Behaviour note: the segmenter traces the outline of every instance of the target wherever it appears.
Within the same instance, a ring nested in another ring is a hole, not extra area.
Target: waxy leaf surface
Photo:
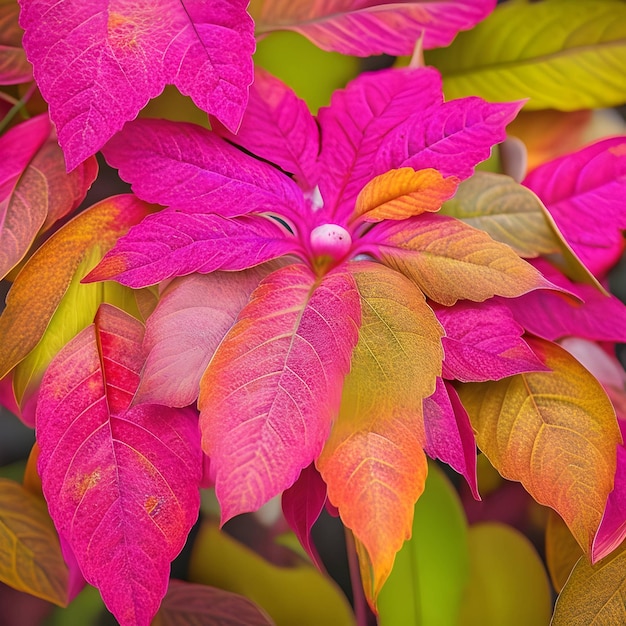
[[[600,523],[607,498],[613,487],[616,464],[616,446],[621,440],[612,405],[597,380],[569,354],[557,345],[533,338],[529,343],[535,352],[552,371],[548,372],[521,374],[493,383],[470,383],[459,387],[460,397],[470,416],[478,445],[503,477],[521,482],[529,493],[540,503],[554,508],[564,520],[585,552],[590,552],[594,536]]]
[[[467,225],[457,219],[439,215],[425,214],[400,222],[377,225],[366,237],[373,242],[383,263],[403,273],[417,284],[428,297],[440,304],[451,306],[460,298],[481,302],[495,295],[515,297],[532,290],[551,286],[537,270],[521,259],[507,246],[493,240],[484,232]]]
[[[575,13],[569,0],[551,0],[547,2],[504,3],[472,31],[460,34],[449,48],[427,54],[427,63],[436,65],[442,71],[446,96],[451,99],[475,94],[491,100],[510,100],[530,97],[527,109],[559,109],[564,111],[615,106],[623,103],[626,86],[626,75],[623,70],[626,59],[626,6],[618,0],[577,0]]]
[[[4,478],[0,478],[0,581],[16,589],[65,607],[68,601],[68,571],[62,555],[57,535],[43,500],[24,489],[21,485]]]
[[[147,321],[143,349],[146,359],[135,403],[152,403],[181,407],[192,404],[198,397],[200,380],[214,352],[265,273],[260,268],[247,271],[233,272],[217,272],[207,275],[194,274],[172,281],[160,298],[157,307]]]
[[[446,333],[442,341],[445,353],[443,368],[443,378],[465,382],[478,382],[501,379],[522,372],[547,370],[522,338],[525,330],[514,318],[505,303],[489,300],[483,303],[458,302],[454,307],[432,306]]]
[[[79,215],[48,239],[29,260],[18,275],[7,296],[5,309],[0,317],[0,336],[4,337],[0,352],[0,377],[4,376],[28,354],[40,340],[82,261],[97,251],[104,252],[113,245],[117,238],[148,214],[150,207],[131,195],[121,195],[102,201]]]
[[[624,247],[622,231],[626,229],[626,214],[623,209],[623,197],[626,190],[626,137],[617,137],[597,142],[574,153],[558,158],[538,167],[527,176],[523,183],[537,194],[545,204],[560,230],[574,251],[594,274],[601,276],[618,260]]]
[[[374,606],[378,594],[392,567],[395,555],[411,532],[414,505],[423,490],[427,472],[427,464],[423,449],[425,442],[422,405],[424,399],[435,391],[436,379],[440,374],[443,354],[441,343],[442,329],[418,289],[403,276],[380,265],[359,261],[351,266],[362,300],[362,324],[350,371],[345,382],[340,413],[322,453],[316,464],[328,488],[329,500],[339,511],[342,520],[355,536],[364,588],[369,602]]]
[[[391,0],[324,0],[315,3],[304,0],[259,0],[251,3],[251,12],[255,20],[256,32],[261,35],[277,30],[292,30],[305,36],[321,48],[351,55],[366,56],[382,54],[407,55],[412,53],[417,40],[423,37],[423,47],[428,48],[448,45],[458,31],[470,28],[489,14],[495,5],[493,0],[446,0],[442,2],[411,0],[399,3]]]
[[[158,0],[148,3],[133,3],[103,0],[78,5],[68,0],[21,0],[20,23],[25,30],[24,45],[42,95],[49,104],[51,116],[56,125],[69,170],[97,151],[129,120],[134,119],[147,102],[161,93],[166,84],[173,84],[184,94],[189,95],[199,108],[215,115],[234,132],[237,128],[247,101],[247,89],[252,80],[253,24],[247,13],[245,0],[221,0],[208,3],[195,0]]]
[[[37,438],[40,446],[39,469],[48,506],[60,536],[72,549],[87,580],[99,589],[106,605],[122,625],[148,626],[167,590],[170,562],[179,553],[198,514],[199,500],[198,486],[202,465],[196,414],[192,411],[151,405],[129,406],[136,389],[142,364],[141,345],[143,330],[141,323],[115,307],[102,305],[93,325],[82,331],[56,356],[45,375],[40,393],[37,414]]]
[[[330,273],[319,281],[305,265],[289,265],[268,275],[252,294],[249,304],[242,310],[236,323],[221,343],[202,378],[199,401],[204,450],[210,458],[215,474],[216,494],[220,502],[224,521],[240,513],[256,510],[269,499],[293,484],[302,470],[318,456],[330,430],[331,421],[338,412],[343,380],[350,367],[350,358],[358,337],[360,318],[359,296],[353,278],[347,273]]]
[[[23,32],[18,23],[19,11],[19,6],[12,2],[0,4],[0,84],[5,85],[22,83],[32,81],[32,67],[28,61],[21,44]]]

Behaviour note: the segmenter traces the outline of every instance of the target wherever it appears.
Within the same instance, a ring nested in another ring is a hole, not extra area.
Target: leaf
[[[538,3],[508,3],[497,7],[490,17],[469,32],[460,34],[450,47],[427,54],[427,62],[438,67],[444,76],[444,90],[448,99],[469,95],[479,95],[487,99],[510,100],[530,97],[526,109],[557,109],[565,111],[613,106],[623,104],[626,87],[626,77],[622,69],[626,60],[626,7],[618,0],[578,0],[575,15],[568,0],[551,0]]]
[[[453,177],[443,178],[440,173],[431,168],[416,171],[411,168],[402,168],[393,170],[376,177],[366,184],[357,197],[356,205],[354,213],[355,217],[364,216],[363,219],[368,222],[376,222],[388,219],[395,220],[401,220],[427,212],[434,212],[439,210],[443,202],[448,199],[455,193],[458,181]]]
[[[626,588],[626,564],[625,560],[626,544],[622,544],[620,548],[595,565],[591,565],[584,557],[580,558],[557,600],[551,626],[585,626],[589,624],[618,624],[626,621],[626,609],[623,599]]]
[[[391,569],[396,553],[410,536],[414,505],[423,490],[428,466],[422,448],[425,442],[422,406],[423,399],[433,393],[443,355],[441,345],[442,330],[420,292],[403,276],[377,264],[364,261],[351,266],[362,300],[362,324],[350,371],[345,383],[339,416],[316,464],[328,488],[329,501],[338,509],[344,525],[351,529],[355,537],[366,595],[371,605],[375,606],[376,598]]]
[[[524,179],[523,184],[533,190],[543,201],[558,227],[569,244],[585,265],[596,275],[603,276],[618,260],[624,247],[622,233],[626,228],[626,219],[621,198],[626,188],[626,137],[615,137],[592,144],[578,151],[553,160],[536,168]],[[598,219],[598,207],[602,207],[602,219]],[[623,5],[618,5],[620,9],[626,9]],[[626,40],[624,46],[626,59]]]
[[[437,378],[437,384],[435,392],[423,401],[425,439],[424,452],[433,459],[439,459],[451,467],[465,478],[472,494],[476,500],[480,500],[477,483],[476,444],[468,416],[453,387],[441,378]]]
[[[583,552],[563,520],[553,510],[549,510],[546,531],[545,541],[546,563],[555,591],[560,593],[578,560],[583,556]]]
[[[360,321],[359,296],[351,276],[342,272],[332,272],[318,280],[306,266],[297,264],[286,266],[268,275],[260,284],[215,353],[201,381],[199,402],[203,449],[210,458],[215,475],[215,487],[224,521],[242,512],[253,511],[295,482],[302,469],[310,464],[319,454],[338,410],[344,377],[349,369],[352,350],[357,341]]]
[[[258,554],[218,529],[217,524],[204,522],[201,526],[191,554],[189,576],[191,581],[217,587],[244,596],[264,609],[277,625],[318,626],[325,623],[334,626],[356,626],[354,614],[345,596],[333,580],[302,560],[293,567],[277,566],[265,560]]]
[[[443,368],[443,377],[452,380],[458,380],[462,382],[481,382],[491,380],[498,380],[522,372],[547,370],[545,366],[541,363],[523,339],[524,329],[516,321],[505,303],[494,300],[488,300],[482,303],[459,302],[451,308],[433,305],[433,309],[445,331],[442,341],[445,353]]]
[[[122,311],[108,305],[101,305],[94,325],[82,331],[55,357],[42,381],[37,413],[37,439],[40,446],[39,469],[48,506],[60,536],[74,552],[86,580],[98,588],[106,605],[122,625],[148,626],[167,590],[170,563],[182,548],[199,511],[198,485],[201,477],[202,463],[195,412],[152,405],[129,407],[137,386],[142,361],[141,354],[142,324]]]
[[[82,261],[96,249],[104,252],[133,224],[141,220],[151,208],[131,195],[122,195],[104,200],[77,216],[47,240],[28,261],[16,278],[7,296],[5,309],[0,317],[0,334],[4,339],[0,351],[0,377],[4,376],[28,354],[40,340]]]
[[[485,626],[500,626],[504,624],[548,624],[552,603],[549,583],[543,564],[529,540],[513,528],[498,523],[481,523],[470,527],[468,536],[470,555],[469,584],[466,588],[458,625],[471,626],[478,624]]]
[[[457,219],[438,215],[425,214],[397,223],[390,222],[377,225],[366,237],[375,247],[382,262],[413,280],[428,297],[440,304],[451,306],[460,298],[481,302],[495,295],[514,297],[535,289],[548,288],[552,286],[532,266],[522,260],[507,246],[493,240],[484,232],[467,225]]]
[[[529,345],[552,372],[520,374],[498,382],[462,385],[458,390],[462,402],[469,414],[479,447],[504,478],[519,481],[536,501],[554,508],[564,520],[585,552],[589,553],[609,494],[612,489],[616,466],[615,447],[621,440],[612,406],[601,386],[572,356],[557,345],[537,339],[528,338]]]
[[[222,0],[210,3],[159,1],[146,4],[113,5],[107,0],[77,7],[69,0],[32,2],[21,0],[20,23],[25,30],[24,45],[42,95],[49,104],[51,116],[57,127],[69,170],[98,150],[129,120],[133,120],[149,100],[162,92],[166,84],[174,84],[184,95],[189,95],[199,108],[218,117],[232,132],[237,129],[247,101],[247,89],[252,80],[253,25],[243,0]]]
[[[208,273],[218,270],[238,270],[250,268],[298,249],[297,242],[278,222],[263,216],[256,215],[227,218],[214,214],[190,214],[172,209],[166,209],[147,217],[129,231],[127,235],[119,239],[97,267],[84,278],[85,282],[113,279],[123,284],[136,288],[154,285],[166,279],[195,273]]]
[[[305,101],[298,98],[292,89],[260,67],[256,67],[254,83],[251,87],[248,104],[239,129],[236,134],[231,133],[217,122],[212,120],[212,129],[221,136],[234,143],[243,147],[264,160],[277,164],[284,170],[293,174],[302,189],[313,189],[317,181],[317,159],[319,151],[319,129]]]
[[[396,557],[393,570],[380,594],[378,604],[380,626],[394,625],[421,626],[425,624],[456,625],[464,589],[469,581],[469,551],[467,539],[467,523],[458,495],[441,470],[434,464],[430,464],[425,490],[416,504],[411,539],[406,542]]]
[[[160,609],[153,623],[154,626],[195,626],[199,624],[210,624],[214,626],[271,626],[275,624],[253,602],[240,595],[204,585],[199,585],[172,579],[169,583],[169,587]]]
[[[155,310],[147,320],[143,348],[146,360],[135,399],[135,403],[152,403],[181,407],[189,405],[197,399],[201,378],[212,356],[228,330],[232,327],[238,314],[248,301],[250,294],[268,271],[258,268],[252,270],[236,272],[217,272],[207,275],[194,274],[172,281],[163,293]]]
[[[68,572],[60,550],[59,541],[43,500],[25,490],[22,486],[8,479],[0,478],[0,580],[14,588],[61,606],[67,606]]]
[[[5,85],[24,83],[32,80],[32,68],[21,45],[23,32],[18,23],[19,11],[19,6],[13,2],[0,4],[0,84]]]
[[[337,0],[312,3],[301,0],[262,0],[252,3],[251,9],[258,35],[263,35],[273,31],[286,29],[301,33],[322,49],[360,56],[368,56],[381,54],[398,55],[412,54],[416,40],[423,38],[423,47],[428,48],[448,45],[458,31],[471,28],[479,21],[485,18],[494,7],[493,0],[480,0],[472,2],[467,0],[436,2],[409,1],[399,4],[391,1],[363,2],[356,0]]]

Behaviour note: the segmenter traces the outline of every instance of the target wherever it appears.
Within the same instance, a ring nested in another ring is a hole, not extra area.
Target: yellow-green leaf
[[[607,498],[612,489],[616,465],[616,447],[621,438],[613,408],[600,383],[570,354],[555,344],[543,340],[528,338],[528,342],[538,356],[553,371],[520,374],[496,382],[460,385],[459,392],[462,402],[469,414],[478,445],[503,477],[521,482],[537,502],[554,508],[564,520],[585,552],[589,552],[603,513]]]
[[[583,554],[583,552],[565,523],[556,512],[551,510],[548,517],[545,539],[546,562],[552,583],[557,593],[561,591],[574,567],[577,562]]]
[[[466,589],[460,613],[459,626],[539,626],[548,624],[551,611],[551,597],[549,581],[542,563],[529,540],[513,528],[498,523],[481,523],[469,528],[470,569],[469,584]]]
[[[49,601],[60,606],[67,606],[68,578],[68,570],[62,556],[58,538],[44,501],[28,492],[20,485],[7,479],[0,478],[0,580],[11,587]]]
[[[478,95],[488,100],[503,101],[529,98],[526,109],[557,109],[565,111],[621,105],[626,100],[626,3],[620,0],[545,0],[541,2],[507,2],[501,5],[485,20],[470,31],[460,33],[450,46],[427,53],[426,61],[440,69],[444,79],[444,91],[447,99]]]

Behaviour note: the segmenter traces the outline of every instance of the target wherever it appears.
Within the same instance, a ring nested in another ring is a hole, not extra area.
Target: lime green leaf
[[[443,473],[435,464],[431,462],[424,492],[416,504],[413,524],[412,537],[397,554],[392,572],[378,597],[379,626],[427,626],[431,624],[457,626],[464,589],[469,579],[469,553],[466,521],[458,495]]]
[[[530,97],[526,109],[554,108],[564,111],[620,105],[626,100],[626,3],[618,0],[546,0],[541,2],[508,2],[501,5],[485,20],[469,32],[460,33],[450,47],[428,52],[426,60],[440,69],[444,78],[444,91],[447,99],[473,95],[496,101],[513,100]]]

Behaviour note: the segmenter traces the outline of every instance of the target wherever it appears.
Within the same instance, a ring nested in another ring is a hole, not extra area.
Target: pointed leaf
[[[251,9],[256,25],[256,33],[263,34],[277,30],[287,29],[303,34],[319,47],[351,55],[368,56],[381,54],[400,55],[412,54],[417,39],[423,38],[423,47],[428,48],[448,45],[458,31],[468,29],[487,16],[494,6],[493,0],[452,0],[440,2],[417,0],[399,3],[388,0],[369,2],[354,0],[329,0],[313,3],[302,0],[263,0],[253,4]]]
[[[354,213],[355,217],[362,216],[366,222],[378,222],[386,219],[401,220],[427,212],[433,212],[438,211],[444,201],[449,199],[455,192],[458,182],[455,177],[444,178],[438,171],[431,168],[416,171],[411,168],[394,169],[373,179],[361,190],[358,196]]]
[[[612,406],[601,386],[572,356],[557,345],[533,338],[529,343],[535,352],[552,371],[548,372],[522,374],[494,383],[470,383],[459,387],[459,395],[470,416],[478,445],[503,477],[520,481],[537,502],[554,508],[562,517],[585,552],[589,553],[595,533],[599,525],[608,495],[613,488],[616,463],[616,446],[621,440]]]
[[[154,621],[152,626],[196,626],[200,624],[210,624],[214,626],[272,626],[273,622],[265,614],[261,609],[248,599],[240,595],[212,587],[194,584],[172,579],[169,584],[168,590],[160,609]]]
[[[621,199],[626,189],[626,137],[617,137],[597,142],[574,153],[558,158],[538,167],[525,178],[523,184],[533,190],[543,201],[563,235],[583,262],[595,275],[602,276],[619,258],[624,246],[621,230],[626,230],[626,217]],[[602,219],[598,219],[598,207],[602,207]],[[626,56],[626,40],[624,46]]]
[[[555,511],[549,509],[545,540],[546,563],[555,592],[560,593],[577,562],[583,554],[581,548],[565,523]]]
[[[362,298],[362,325],[350,372],[345,383],[339,417],[316,465],[328,487],[329,501],[338,508],[342,520],[355,536],[366,595],[372,606],[391,569],[396,553],[410,535],[414,503],[423,491],[428,466],[422,448],[425,442],[422,406],[423,399],[433,393],[443,354],[441,344],[442,329],[422,296],[412,283],[399,274],[375,263],[359,262],[350,266]]]
[[[18,23],[19,11],[19,5],[9,2],[0,5],[0,84],[4,85],[24,83],[32,80],[32,68],[21,45],[23,32]]]
[[[558,109],[566,111],[613,106],[623,104],[626,87],[626,76],[622,69],[626,61],[626,6],[618,0],[577,0],[576,12],[572,13],[570,0],[551,0],[547,2],[502,3],[489,17],[470,32],[459,35],[450,47],[427,55],[427,62],[440,68],[444,77],[445,93],[449,99],[469,95],[479,95],[488,99],[514,99],[530,97],[527,109]]]
[[[92,253],[95,247],[104,253],[131,225],[140,221],[149,211],[150,207],[131,195],[121,195],[102,201],[79,215],[48,239],[29,260],[16,279],[7,295],[6,306],[0,318],[0,334],[4,339],[0,351],[0,377],[4,376],[32,350],[41,338],[81,262]]]
[[[417,284],[429,298],[440,304],[451,306],[460,298],[481,302],[495,295],[514,297],[535,289],[547,288],[551,285],[530,265],[521,259],[507,246],[491,239],[487,234],[456,219],[441,215],[424,214],[398,223],[388,222],[375,227],[366,237],[376,245],[381,260],[387,265],[403,273]]]
[[[65,607],[68,601],[68,571],[62,556],[57,535],[42,498],[27,492],[21,485],[0,477],[0,580],[14,588]]]
[[[319,129],[305,101],[298,98],[291,88],[261,68],[257,67],[246,110],[241,125],[236,134],[231,133],[217,122],[212,120],[212,129],[223,137],[262,158],[281,167],[285,171],[293,174],[303,189],[312,189],[316,183],[317,158],[319,151]]]
[[[446,333],[442,341],[445,353],[443,368],[443,378],[465,382],[480,382],[490,380],[498,380],[519,373],[531,371],[539,371],[547,369],[538,359],[522,338],[524,330],[515,320],[506,305],[499,301],[489,300],[483,303],[458,302],[454,307],[432,306]]]
[[[21,0],[22,12],[19,20],[25,31],[24,46],[33,65],[38,86],[48,103],[70,170],[94,153],[129,120],[134,119],[148,101],[162,92],[166,84],[175,84],[183,94],[189,94],[198,107],[217,116],[231,130],[236,131],[247,100],[247,89],[252,80],[253,25],[243,0],[224,0],[209,3],[163,0],[137,5],[113,5],[107,0],[76,6],[70,1],[43,0],[36,2]]]
[[[551,624],[553,626],[586,626],[590,624],[620,624],[626,622],[626,606],[623,601],[626,590],[626,544],[622,544],[620,548],[595,565],[591,565],[585,557],[580,558],[557,600]]]
[[[134,288],[154,285],[166,279],[193,273],[208,273],[218,270],[238,270],[250,268],[295,250],[297,245],[295,239],[276,221],[257,215],[228,218],[213,214],[190,214],[172,209],[166,209],[147,217],[129,231],[127,235],[119,239],[97,267],[85,277],[85,282],[89,282],[112,279]]]
[[[146,323],[143,351],[147,355],[135,403],[154,403],[180,407],[189,405],[197,399],[201,377],[219,344],[248,300],[251,293],[266,273],[262,268],[237,272],[217,272],[207,275],[192,275],[172,281],[162,295],[156,308]]]
[[[210,457],[215,472],[216,494],[220,502],[224,521],[242,512],[256,510],[269,499],[293,484],[302,470],[318,456],[339,407],[343,379],[350,367],[350,357],[357,340],[360,321],[359,298],[353,279],[346,273],[331,273],[319,280],[304,265],[290,265],[269,274],[252,294],[249,304],[242,310],[235,325],[220,344],[201,381],[199,403],[204,450]]]
[[[46,372],[39,397],[37,417],[37,436],[40,447],[39,469],[44,493],[58,532],[74,552],[87,581],[99,588],[105,603],[122,625],[149,625],[167,588],[170,561],[179,553],[198,514],[199,506],[198,484],[200,480],[202,463],[197,432],[197,419],[193,411],[146,405],[128,408],[137,386],[141,364],[142,326],[138,321],[116,308],[102,304],[94,324],[81,332],[58,354]]]

